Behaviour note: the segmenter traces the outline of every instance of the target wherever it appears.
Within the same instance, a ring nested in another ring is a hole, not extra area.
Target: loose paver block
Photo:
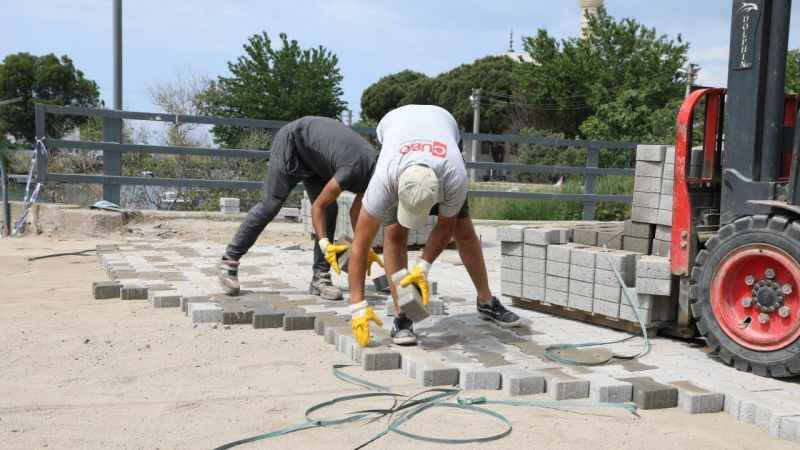
[[[255,311],[252,318],[253,320],[253,328],[257,329],[272,328],[282,328],[284,325],[284,320],[285,312],[268,309],[260,311]]]
[[[361,348],[359,357],[363,369],[367,371],[390,370],[401,369],[401,355],[399,352],[386,348]]]
[[[191,319],[193,323],[217,323],[222,321],[222,315],[223,309],[216,303],[190,303],[188,306],[188,315]]]
[[[148,288],[138,285],[129,285],[127,286],[123,285],[120,291],[120,296],[122,300],[148,300]]]
[[[628,382],[633,385],[633,401],[640,409],[657,409],[672,408],[678,406],[678,390],[676,387],[659,383],[648,377],[634,377],[630,378],[621,378],[619,380]]]
[[[107,299],[120,298],[122,285],[119,281],[114,280],[110,281],[105,281],[93,282],[92,288],[92,292],[94,299]]]
[[[181,299],[181,303],[180,305],[182,312],[188,315],[188,305],[192,303],[205,303],[212,302],[208,296],[182,296]]]
[[[420,322],[429,316],[427,309],[423,304],[421,295],[417,288],[411,284],[407,286],[397,288],[397,300],[398,306],[401,312],[414,322]],[[399,286],[400,282],[408,273],[406,270],[402,270],[392,275],[392,280],[395,285]],[[519,289],[521,295],[521,283],[518,283]]]
[[[546,391],[553,400],[583,399],[589,397],[590,381],[578,378],[563,372],[562,370],[553,368],[554,369],[543,369],[539,371],[545,379],[546,383]]]
[[[530,371],[518,366],[505,366],[497,368],[501,374],[501,385],[502,389],[506,395],[512,396],[533,395],[545,392],[546,382],[543,374]]]
[[[524,242],[524,231],[526,227],[525,225],[511,225],[509,226],[505,226],[498,228],[497,232],[498,236],[498,240],[502,242]]]
[[[167,294],[162,292],[154,293],[150,292],[150,297],[151,303],[154,308],[179,308],[181,305],[181,296],[173,293]]]
[[[712,413],[721,412],[724,406],[724,394],[717,392],[712,392],[695,385],[689,381],[683,380],[669,383],[678,389],[678,407],[691,414]]]
[[[417,381],[420,385],[428,387],[433,386],[453,386],[458,384],[459,378],[459,372],[458,368],[452,367],[435,360],[429,358],[416,362],[415,372]]]
[[[315,333],[320,336],[325,336],[325,331],[327,327],[336,326],[345,326],[348,322],[346,316],[342,316],[338,315],[334,312],[327,313],[315,313],[316,318],[315,321]]]
[[[562,244],[568,242],[570,233],[570,229],[562,228],[536,227],[525,228],[524,235],[524,240],[525,244],[535,244],[539,245],[558,244]]]
[[[390,291],[389,282],[388,278],[384,275],[379,276],[373,279],[373,284],[376,290],[376,291],[385,293]]]
[[[284,315],[283,322],[283,329],[288,331],[305,330],[314,330],[315,317],[313,315],[292,313]]]
[[[459,368],[459,383],[461,388],[467,390],[498,390],[501,386],[501,373],[495,369],[490,369],[478,366],[471,365]]]
[[[590,399],[597,402],[618,403],[631,401],[633,393],[633,387],[631,383],[615,379],[605,374],[586,374],[579,377],[583,379],[587,379],[590,383]]]
[[[578,244],[589,245],[593,246],[597,245],[598,239],[598,233],[595,229],[578,228],[573,231],[573,241]]]

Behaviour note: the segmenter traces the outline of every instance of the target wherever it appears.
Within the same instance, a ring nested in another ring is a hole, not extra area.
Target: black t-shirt
[[[308,170],[326,181],[335,178],[343,190],[362,194],[366,189],[377,161],[377,154],[370,144],[357,133],[339,121],[323,117],[307,116],[287,124],[294,139],[296,155]]]

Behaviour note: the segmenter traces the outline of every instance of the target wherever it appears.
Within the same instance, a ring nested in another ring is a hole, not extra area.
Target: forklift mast
[[[786,104],[785,77],[792,0],[734,0],[733,4],[725,123],[720,214],[720,225],[725,225],[743,216],[770,213],[771,207],[761,201],[783,201],[792,200],[785,190],[786,179],[781,176],[789,170],[785,165],[783,154],[790,151],[794,126],[785,127]]]

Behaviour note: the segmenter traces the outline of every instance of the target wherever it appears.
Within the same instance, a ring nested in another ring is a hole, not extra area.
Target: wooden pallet
[[[512,305],[524,309],[540,312],[579,321],[627,332],[633,334],[637,334],[641,333],[641,328],[638,323],[600,315],[563,306],[546,303],[542,301],[526,299],[512,296]],[[655,337],[659,329],[668,325],[668,322],[654,322],[645,326],[649,337]]]

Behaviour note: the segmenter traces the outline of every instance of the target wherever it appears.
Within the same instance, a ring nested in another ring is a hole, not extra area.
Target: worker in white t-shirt
[[[480,242],[472,223],[467,202],[468,182],[466,167],[458,145],[460,135],[456,121],[448,111],[437,106],[425,105],[407,105],[391,111],[384,116],[377,127],[377,136],[382,145],[374,173],[365,192],[356,228],[349,265],[349,276],[353,330],[362,345],[369,340],[369,322],[376,316],[364,299],[364,286],[368,252],[379,227],[384,224],[384,260],[386,273],[390,275],[408,267],[407,242],[409,229],[418,229],[426,225],[429,215],[437,215],[437,221],[424,248],[422,257],[411,269],[409,274],[400,283],[401,287],[412,284],[419,288],[426,304],[428,295],[427,275],[432,264],[453,238],[456,242],[461,259],[477,290],[477,310],[482,317],[507,327],[519,325],[519,317],[505,308],[491,292]],[[389,283],[397,312],[392,333],[393,343],[401,345],[416,344],[412,321],[399,312],[396,287]]]

